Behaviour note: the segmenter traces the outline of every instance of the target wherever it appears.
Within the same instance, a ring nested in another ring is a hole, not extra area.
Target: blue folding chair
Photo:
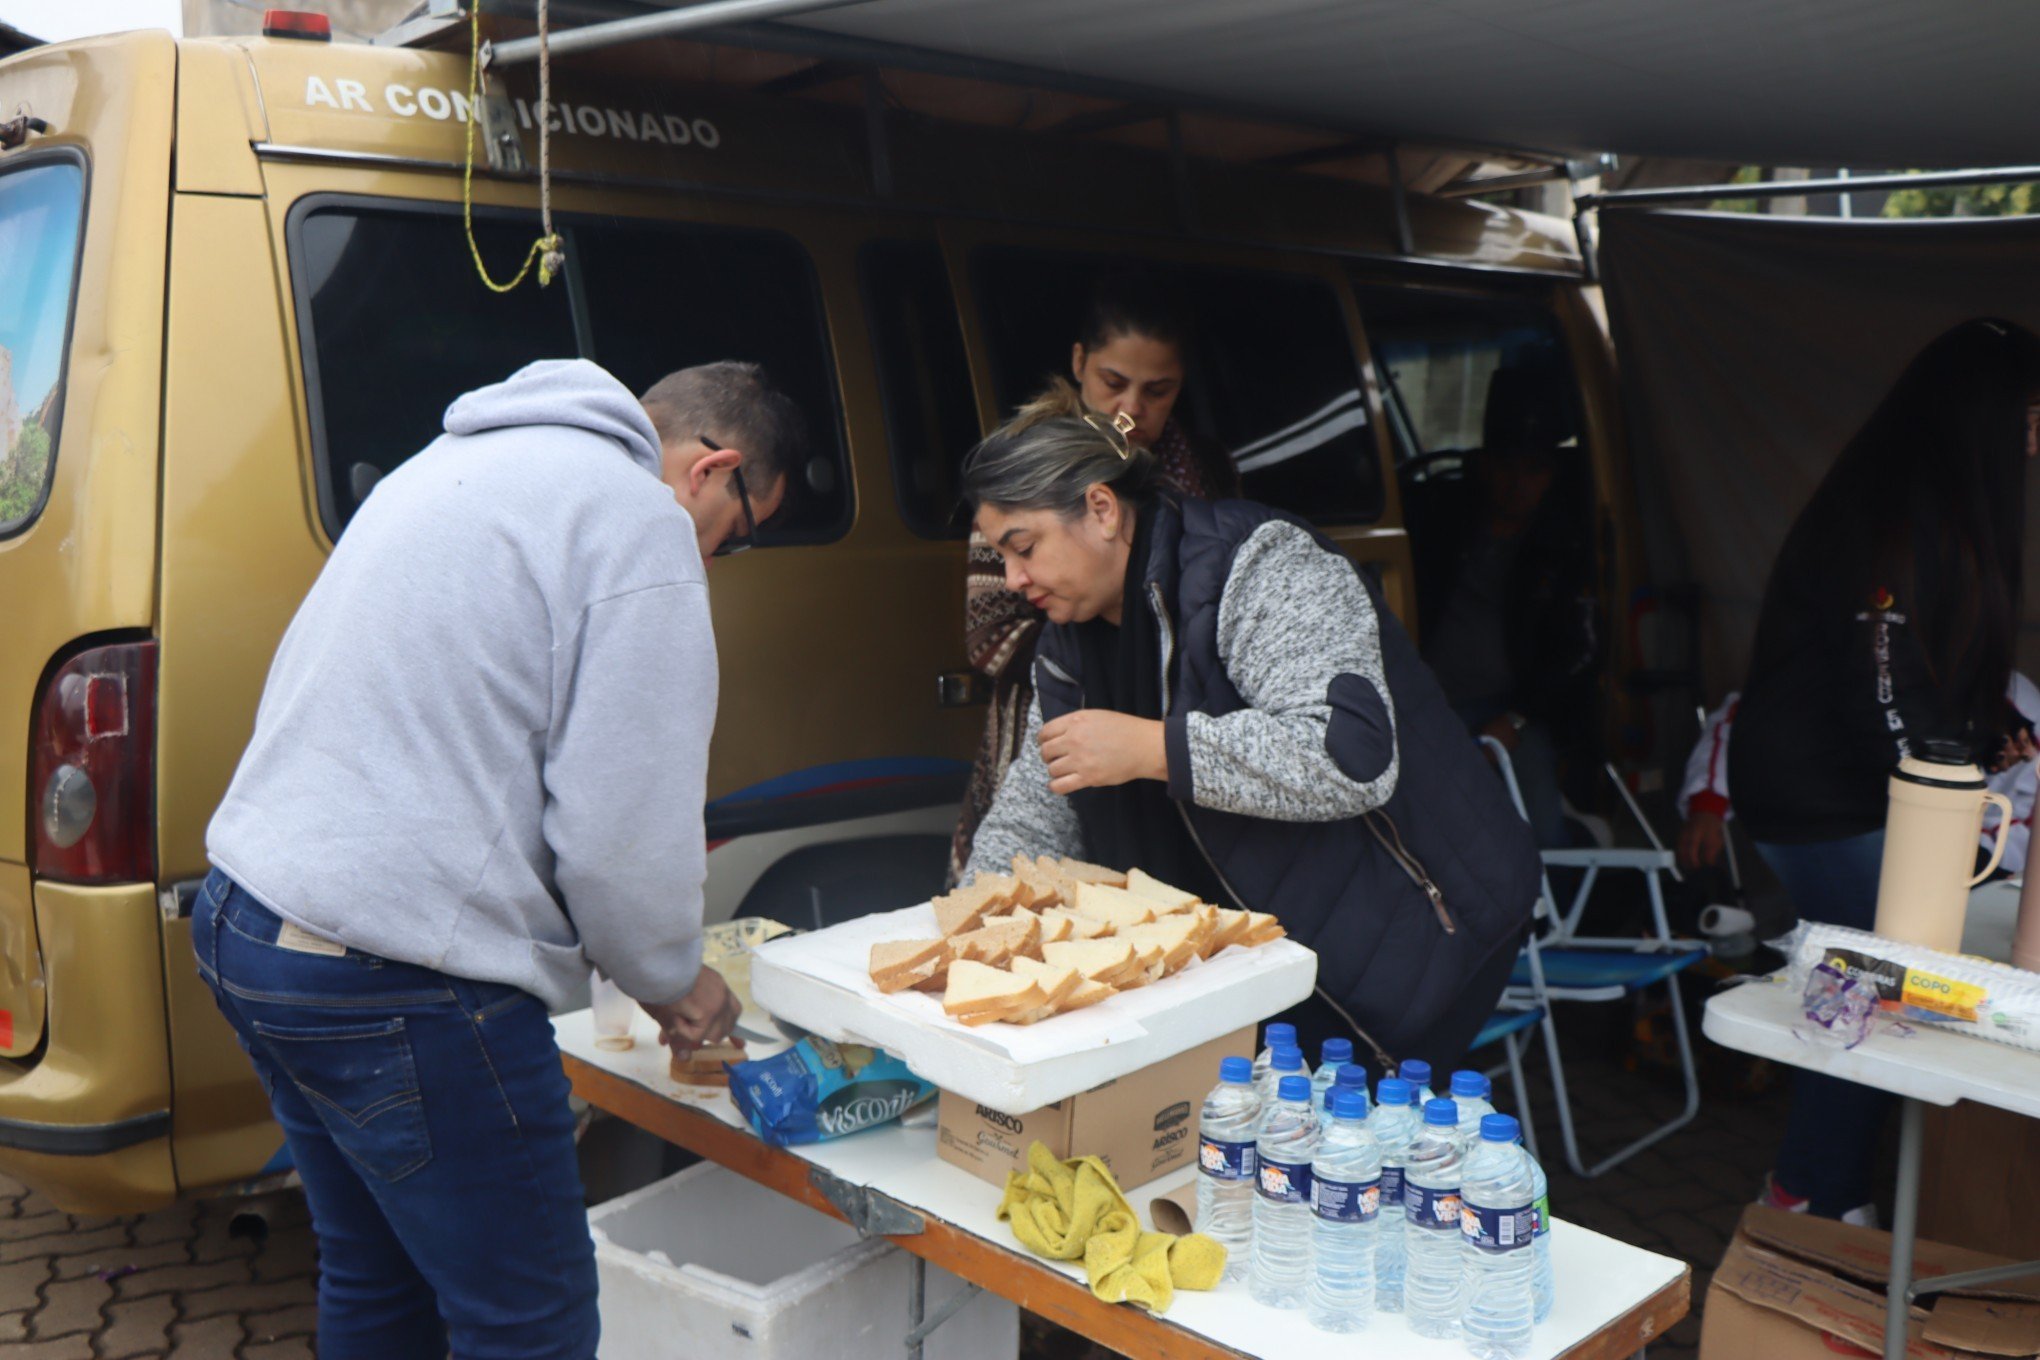
[[[1542,1161],[1534,1129],[1521,1061],[1521,1046],[1525,1034],[1546,1017],[1543,1007],[1522,1004],[1505,998],[1494,1014],[1469,1045],[1469,1051],[1476,1052],[1496,1043],[1502,1044],[1506,1055],[1505,1066],[1510,1078],[1523,1140],[1532,1157]],[[1491,1080],[1501,1068],[1490,1068],[1485,1073]]]
[[[1539,1010],[1568,1165],[1583,1178],[1595,1178],[1693,1121],[1701,1103],[1699,1081],[1677,975],[1710,956],[1707,946],[1674,939],[1667,923],[1660,874],[1676,872],[1674,854],[1656,846],[1649,849],[1592,848],[1543,851],[1544,868],[1561,867],[1582,870],[1582,881],[1565,916],[1559,916],[1546,872],[1529,936],[1504,993],[1505,1003]],[[1585,1165],[1579,1147],[1552,1008],[1555,1002],[1615,1003],[1661,983],[1667,989],[1685,1093],[1681,1112],[1592,1166]],[[1602,870],[1634,870],[1644,875],[1652,910],[1653,936],[1641,939],[1581,936],[1576,932],[1590,894]],[[1494,758],[1520,814],[1525,808],[1507,751],[1491,737],[1478,738]],[[1551,933],[1540,941],[1537,929],[1548,921]]]

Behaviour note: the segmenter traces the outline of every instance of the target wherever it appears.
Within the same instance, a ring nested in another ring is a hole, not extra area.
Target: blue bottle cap
[[[1337,1119],[1366,1119],[1368,1112],[1367,1098],[1364,1091],[1349,1089],[1335,1089],[1328,1094],[1332,1104],[1332,1112]]]
[[[1301,1071],[1304,1066],[1302,1050],[1292,1045],[1281,1045],[1274,1048],[1271,1060],[1271,1069],[1279,1071]]]
[[[1452,1073],[1449,1090],[1454,1098],[1483,1099],[1489,1096],[1492,1088],[1489,1079],[1479,1071],[1462,1070]]]
[[[1432,1069],[1427,1062],[1412,1059],[1403,1061],[1400,1066],[1399,1075],[1414,1087],[1421,1089],[1430,1085],[1432,1078]]]
[[[1515,1143],[1520,1135],[1519,1121],[1513,1116],[1504,1114],[1491,1114],[1483,1117],[1480,1128],[1480,1136],[1484,1142]]]
[[[1426,1103],[1424,1110],[1424,1123],[1428,1126],[1456,1126],[1458,1119],[1457,1103],[1448,1098],[1435,1098]]]
[[[1353,1050],[1351,1041],[1343,1038],[1332,1038],[1324,1041],[1321,1051],[1321,1059],[1323,1063],[1344,1065],[1352,1062]]]
[[[1287,1045],[1293,1046],[1296,1042],[1296,1030],[1294,1024],[1275,1022],[1267,1025],[1265,1029],[1265,1041],[1268,1048],[1272,1050]]]
[[[1364,1092],[1367,1086],[1367,1071],[1363,1066],[1348,1062],[1339,1067],[1336,1074],[1336,1083],[1339,1087],[1356,1088]]]
[[[1246,1083],[1252,1079],[1252,1064],[1250,1059],[1235,1056],[1223,1058],[1220,1065],[1220,1080],[1229,1083]]]
[[[1376,1095],[1378,1103],[1384,1107],[1402,1107],[1414,1105],[1415,1089],[1406,1081],[1398,1077],[1387,1077],[1378,1084]]]
[[[1280,1081],[1278,1087],[1278,1098],[1283,1101],[1308,1102],[1312,1093],[1309,1078],[1301,1076],[1285,1076]]]

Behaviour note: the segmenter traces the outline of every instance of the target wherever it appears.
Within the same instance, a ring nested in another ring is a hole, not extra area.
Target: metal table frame
[[[908,1360],[919,1360],[921,1343],[973,1294],[967,1290],[929,1317],[925,1310],[925,1263],[930,1262],[1053,1323],[1136,1360],[1254,1360],[1250,1356],[1135,1308],[1101,1302],[1081,1282],[1032,1260],[1016,1244],[1004,1245],[842,1179],[785,1150],[770,1147],[751,1134],[568,1054],[562,1060],[575,1094],[592,1105],[807,1206],[850,1224],[866,1236],[882,1236],[915,1258],[909,1302]],[[1609,1360],[1637,1354],[1690,1310],[1690,1270],[1567,1351],[1564,1360]]]

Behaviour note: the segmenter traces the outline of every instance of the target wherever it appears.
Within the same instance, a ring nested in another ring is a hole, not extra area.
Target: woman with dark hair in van
[[[2019,613],[2026,462],[2040,446],[2040,340],[2018,325],[1982,319],[1956,327],[1926,346],[1847,445],[1793,526],[1770,574],[1730,751],[1729,782],[1734,808],[1803,919],[1872,930],[1881,868],[1889,775],[1902,756],[1937,749],[1990,766],[2004,741],[2007,686]],[[1798,1072],[1787,1132],[1761,1203],[1856,1222],[1873,1222],[1872,1167],[1890,1095],[1833,1078]]]
[[[1531,836],[1405,633],[1352,562],[1299,520],[1245,500],[1186,500],[1160,486],[1155,458],[1062,391],[1032,404],[972,452],[961,483],[978,531],[1001,557],[1005,584],[1044,614],[1023,738],[973,846],[970,870],[999,871],[1015,854],[1070,854],[1121,869],[1138,866],[1211,902],[1276,913],[1292,936],[1318,949],[1321,1007],[1296,1016],[1305,1042],[1343,1031],[1363,1040],[1379,1062],[1418,1056],[1447,1071],[1493,1011],[1537,895],[1539,864]]]
[[[1237,493],[1238,477],[1229,457],[1193,441],[1173,413],[1183,385],[1193,324],[1175,289],[1150,273],[1126,272],[1106,275],[1094,291],[1071,351],[1071,375],[1084,408],[1107,417],[1124,414],[1132,419],[1131,441],[1151,451],[1160,483],[1184,495],[1205,499]],[[990,712],[953,840],[949,876],[953,882],[969,858],[972,839],[1013,756],[1030,699],[1029,666],[1042,615],[1020,595],[1006,589],[998,554],[974,532],[969,543],[966,585],[966,649],[971,665],[992,681]]]

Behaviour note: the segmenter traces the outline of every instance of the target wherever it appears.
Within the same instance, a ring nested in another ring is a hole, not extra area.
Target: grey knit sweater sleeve
[[[1039,743],[1043,721],[1038,699],[1030,704],[1026,727],[987,815],[977,830],[965,875],[966,879],[980,872],[1004,872],[1015,854],[1063,856],[1082,856],[1083,848],[1078,818],[1067,798],[1053,794]]]
[[[1399,767],[1393,712],[1384,673],[1377,617],[1369,594],[1348,560],[1327,551],[1299,526],[1278,520],[1259,527],[1237,551],[1219,606],[1218,649],[1228,677],[1248,706],[1222,716],[1187,711],[1169,719],[1166,733],[1171,795],[1212,809],[1280,821],[1313,822],[1350,818],[1384,805],[1395,790]]]

